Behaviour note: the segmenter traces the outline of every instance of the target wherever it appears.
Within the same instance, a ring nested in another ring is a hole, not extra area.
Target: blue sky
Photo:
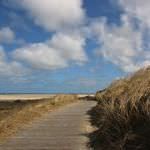
[[[150,0],[131,0],[50,0],[1,0],[0,3],[0,82],[0,93],[79,93],[96,92],[96,91],[104,88],[114,80],[121,78],[137,70],[150,64],[150,46],[149,42],[150,36],[150,20],[149,16],[150,10]]]

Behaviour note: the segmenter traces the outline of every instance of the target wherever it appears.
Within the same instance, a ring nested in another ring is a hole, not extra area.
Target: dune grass
[[[0,142],[3,142],[9,137],[15,133],[21,128],[23,128],[23,127],[34,119],[38,117],[40,117],[45,113],[53,110],[63,105],[77,101],[78,99],[77,95],[66,95],[60,94],[62,95],[58,95],[52,98],[48,98],[39,100],[27,100],[23,101],[19,100],[15,101],[1,101],[0,104]]]
[[[150,67],[147,68],[142,69],[137,72],[131,76],[124,79],[121,79],[112,83],[109,87],[102,91],[96,93],[96,98],[98,102],[97,106],[92,109],[90,113],[91,113],[92,124],[96,126],[97,130],[91,135],[91,146],[96,150],[150,150]]]

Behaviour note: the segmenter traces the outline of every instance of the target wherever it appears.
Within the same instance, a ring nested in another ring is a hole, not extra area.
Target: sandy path
[[[89,116],[87,115],[87,111],[91,109],[95,104],[95,102],[89,101],[79,101],[79,102],[65,106],[53,112],[51,112],[45,115],[40,119],[35,121],[31,124],[26,127],[27,128],[22,131],[21,131],[16,135],[9,140],[4,144],[0,145],[0,150],[88,150],[87,146],[86,148],[86,144],[88,141],[88,137],[87,139],[86,135],[90,130]]]

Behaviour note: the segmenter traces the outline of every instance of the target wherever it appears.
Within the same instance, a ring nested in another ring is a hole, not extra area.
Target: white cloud
[[[150,0],[118,0],[120,5],[124,11],[124,15],[120,16],[121,23],[120,25],[112,24],[111,25],[107,23],[107,19],[104,17],[97,21],[94,20],[90,21],[92,25],[84,26],[85,17],[84,10],[82,7],[83,0],[21,0],[12,0],[17,4],[25,9],[27,12],[33,19],[36,24],[51,32],[52,31],[56,31],[52,38],[44,42],[39,43],[25,44],[26,45],[13,51],[13,58],[18,61],[27,63],[34,68],[41,69],[57,69],[66,67],[73,63],[82,64],[88,60],[84,48],[86,44],[86,38],[91,38],[95,37],[99,45],[97,53],[102,56],[107,60],[116,65],[126,72],[134,71],[146,65],[150,65],[150,54],[149,49],[146,49],[143,45],[143,33],[147,27],[150,28],[150,20],[149,16],[150,12],[149,5],[150,7]],[[14,34],[10,28],[4,28],[0,30],[0,42],[8,41],[9,42],[14,39]],[[135,17],[139,22],[135,23]],[[135,24],[138,24],[138,28],[135,27]],[[81,23],[83,26],[77,26]],[[78,29],[79,31],[73,31]],[[83,35],[79,32],[83,32]]]
[[[50,40],[49,45],[58,50],[61,55],[64,59],[75,61],[77,62],[75,63],[81,63],[87,61],[87,57],[84,50],[85,43],[86,45],[84,37],[81,37],[83,36],[75,33],[68,34],[62,33],[56,33],[58,34],[54,35],[52,39]]]
[[[119,0],[119,2],[122,7],[126,12],[127,13],[132,16],[138,18],[141,22],[150,27],[150,15],[149,17],[150,11],[150,0]]]
[[[25,72],[25,71],[22,65],[19,63],[15,61],[8,61],[7,56],[5,53],[5,52],[2,46],[0,46],[0,75],[3,76],[19,76],[24,74]]]
[[[13,53],[13,57],[17,60],[26,62],[34,68],[41,69],[49,69],[49,70],[53,69],[57,69],[66,67],[70,65],[70,63],[82,64],[83,63],[86,61],[87,61],[87,57],[85,53],[83,48],[85,43],[84,38],[83,38],[78,35],[71,35],[63,33],[56,33],[50,40],[45,42],[46,43],[36,43],[27,45],[21,48],[16,49]]]
[[[131,72],[136,70],[144,66],[149,64],[149,59],[145,56],[150,53],[150,52],[147,51],[143,49],[143,29],[136,29],[134,26],[130,17],[126,15],[122,15],[121,18],[121,22],[122,22],[120,26],[113,24],[114,25],[109,25],[106,18],[104,18],[98,21],[93,23],[91,29],[92,27],[92,34],[93,34],[97,37],[99,45],[99,50],[98,48],[97,53],[104,57],[107,60],[115,64],[121,68],[123,70],[127,72]]]
[[[13,31],[8,27],[4,27],[0,29],[0,43],[12,43],[10,42],[14,41],[15,37],[15,35]]]
[[[17,76],[15,77],[22,75],[26,72],[25,69],[20,63],[13,60],[9,60],[12,58],[8,58],[7,54],[6,54],[3,46],[1,45],[4,44],[8,44],[12,42],[15,42],[15,33],[8,27],[4,27],[0,29],[0,74],[1,78],[3,76]]]
[[[22,6],[28,13],[34,19],[35,23],[41,26],[50,31],[59,29],[65,27],[72,25],[70,26],[76,26],[76,25],[81,23],[84,18],[84,11],[82,7],[82,0],[25,0],[19,1],[21,0],[15,0],[17,3],[18,4]]]
[[[34,43],[36,44],[31,44],[24,47],[18,49],[13,52],[14,57],[18,60],[23,61],[27,63],[33,67],[33,68],[44,69],[56,69],[66,67],[67,65],[64,59],[62,59],[58,52],[54,49],[48,46],[47,44],[43,43]]]
[[[12,52],[12,58],[20,63],[24,64],[28,64],[30,67],[38,69],[45,69],[49,70],[54,69],[58,69],[70,66],[71,64],[75,64],[80,65],[88,60],[87,56],[84,50],[85,42],[85,37],[80,32],[76,30],[84,21],[85,18],[84,9],[82,8],[83,0],[42,0],[44,1],[38,0],[21,0],[23,1],[17,0],[7,0],[5,4],[14,2],[13,3],[16,9],[19,7],[23,8],[36,24],[42,27],[50,32],[52,31],[56,31],[52,38],[44,42],[34,43],[30,44],[26,43],[22,47],[18,48]]]

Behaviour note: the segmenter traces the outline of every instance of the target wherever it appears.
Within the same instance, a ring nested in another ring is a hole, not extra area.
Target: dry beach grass
[[[124,79],[121,79],[112,83],[110,86],[103,91],[97,92],[96,97],[98,102],[97,106],[92,109],[91,113],[92,119],[92,123],[98,128],[91,136],[91,146],[96,150],[150,150],[150,67],[139,70],[133,75]]]
[[[42,99],[38,100],[23,100],[5,101],[0,101],[0,141],[4,141],[5,139],[18,131],[18,129],[23,128],[24,125],[30,122],[34,119],[41,116],[45,113],[51,111],[56,108],[63,105],[73,102],[77,101],[78,100],[77,95],[66,95],[60,94],[62,95],[56,95],[55,97]]]

